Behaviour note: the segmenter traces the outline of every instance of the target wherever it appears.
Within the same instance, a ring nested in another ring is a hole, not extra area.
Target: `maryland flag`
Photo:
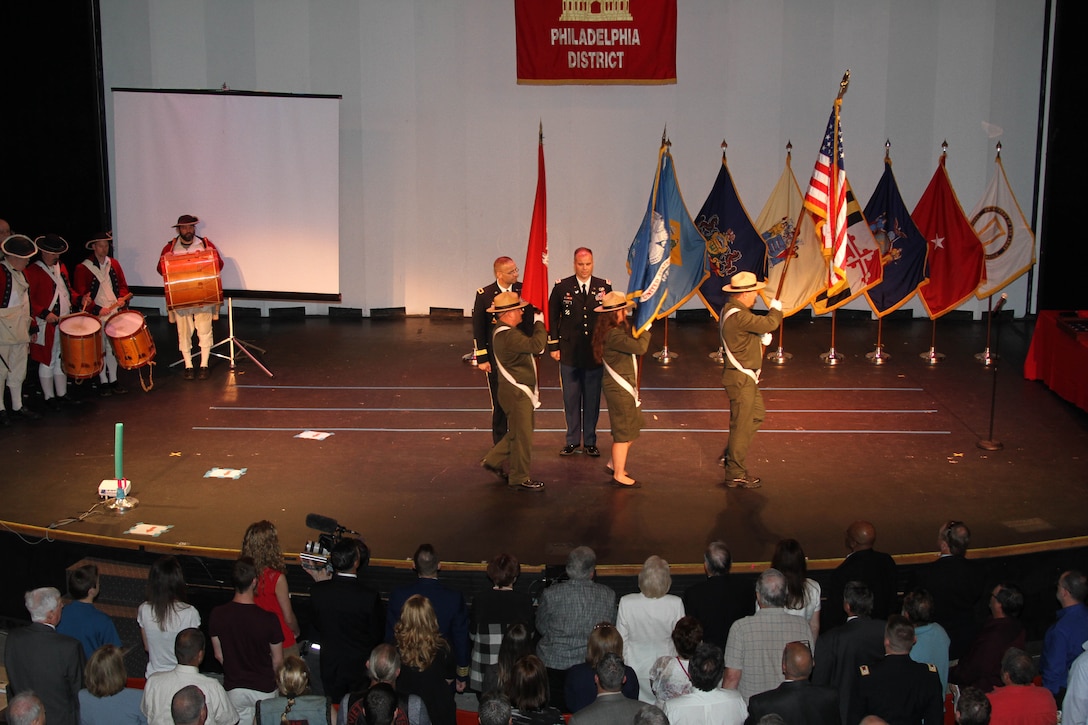
[[[827,267],[811,215],[804,213],[803,197],[791,167],[790,157],[787,153],[786,165],[756,222],[756,227],[767,248],[768,262],[767,286],[760,293],[768,304],[777,294],[783,305],[783,314],[788,317],[809,305],[824,287]],[[778,292],[790,244],[796,232],[796,238],[785,282],[780,295]]]
[[[865,208],[864,212],[876,240],[880,247],[883,269],[883,281],[865,292],[871,307],[879,317],[889,314],[908,302],[926,280],[926,263],[927,247],[926,240],[918,230],[905,206],[892,170],[890,158],[886,157],[884,173]]]
[[[548,257],[546,207],[546,186],[542,126],[542,122],[539,133],[538,152],[538,180],[527,250],[521,293],[521,297],[543,313],[545,327],[550,327],[548,297]]]
[[[976,292],[978,299],[989,297],[1029,270],[1035,264],[1035,238],[1017,202],[1009,184],[999,154],[995,162],[995,172],[982,199],[970,215],[971,224],[983,245],[985,253],[985,277]]]
[[[706,241],[706,253],[708,276],[699,288],[699,295],[716,319],[728,295],[721,289],[734,274],[743,271],[753,272],[760,280],[765,277],[767,248],[752,222],[737,193],[723,152],[721,167],[711,191],[695,219],[695,226]]]
[[[973,294],[983,279],[985,255],[981,241],[968,221],[951,185],[945,166],[945,156],[942,152],[938,168],[912,214],[912,218],[928,244],[929,283],[920,287],[920,295],[924,306],[931,319],[935,319],[954,309]]]
[[[629,249],[627,266],[630,277],[627,296],[636,301],[634,333],[636,337],[649,328],[654,320],[666,317],[692,297],[706,277],[706,242],[694,225],[684,205],[675,175],[674,162],[668,150],[669,144],[664,142],[660,149],[654,183],[643,221]]]

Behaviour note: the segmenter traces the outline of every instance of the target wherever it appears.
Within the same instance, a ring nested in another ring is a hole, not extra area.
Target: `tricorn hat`
[[[628,300],[624,293],[616,291],[612,291],[607,293],[603,298],[600,305],[593,309],[594,311],[600,313],[612,312],[632,307],[636,304],[632,300]]]
[[[40,251],[58,254],[62,254],[68,250],[69,246],[66,240],[55,234],[47,234],[34,239],[34,243]]]
[[[90,240],[85,243],[85,248],[92,249],[95,244],[100,241],[107,241],[112,242],[113,238],[112,231],[105,231],[94,234]]]
[[[176,228],[185,225],[196,225],[200,221],[198,217],[188,214],[184,214],[178,217],[177,223],[171,226]]]
[[[729,284],[723,287],[723,291],[734,293],[740,293],[760,290],[766,287],[766,283],[762,281],[758,281],[754,273],[747,271],[742,271],[732,276]]]
[[[28,236],[21,234],[13,234],[4,239],[0,247],[2,250],[3,254],[25,259],[29,259],[37,252],[37,248],[34,242]]]
[[[512,291],[499,293],[494,299],[492,306],[487,309],[487,312],[494,313],[501,313],[528,306],[530,303],[520,298],[519,294]]]

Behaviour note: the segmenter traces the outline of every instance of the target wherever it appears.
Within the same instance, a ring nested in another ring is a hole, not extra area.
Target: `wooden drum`
[[[144,315],[137,311],[129,310],[112,315],[105,323],[104,328],[118,362],[123,369],[130,370],[136,369],[148,364],[154,359],[156,351],[153,339],[146,325]]]
[[[182,255],[168,254],[163,257],[165,299],[168,310],[175,310],[207,306],[220,306],[223,300],[222,286],[214,252],[205,250]]]
[[[86,379],[95,376],[102,370],[104,362],[104,349],[101,324],[97,317],[87,313],[78,313],[62,318],[58,324],[58,332],[60,336],[60,343],[62,367],[66,375],[75,379]]]

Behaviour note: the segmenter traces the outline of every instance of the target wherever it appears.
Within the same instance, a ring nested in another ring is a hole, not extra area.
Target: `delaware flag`
[[[634,333],[636,337],[649,328],[654,320],[666,317],[692,297],[706,277],[706,242],[692,222],[681,196],[668,143],[663,143],[660,149],[654,183],[643,221],[629,249],[627,263],[629,275],[628,298],[636,301]]]
[[[825,286],[826,265],[811,215],[804,213],[803,197],[791,167],[791,159],[789,153],[781,175],[756,222],[756,228],[766,245],[769,265],[766,287],[760,293],[768,304],[777,294],[786,265],[787,251],[795,233],[796,237],[787,275],[779,297],[783,305],[783,315],[789,316],[808,306]]]
[[[926,240],[915,225],[903,201],[892,170],[890,158],[886,156],[884,173],[865,208],[865,215],[880,249],[883,266],[883,281],[867,291],[866,295],[878,318],[891,313],[910,300],[926,279],[926,265],[927,247]]]
[[[841,96],[835,103],[805,197],[805,206],[816,218],[816,226],[822,242],[823,253],[828,260],[826,287],[813,302],[814,311],[818,314],[828,312],[850,301],[881,280],[881,269],[879,249],[860,207],[849,185],[846,174],[839,112],[841,107]]]
[[[708,276],[699,288],[699,295],[716,319],[728,295],[721,290],[734,274],[743,271],[753,272],[759,280],[765,277],[767,248],[752,222],[737,193],[723,152],[721,167],[711,191],[695,219],[695,226],[706,241],[706,253]]]
[[[1035,264],[1035,238],[1015,198],[1007,179],[999,154],[996,159],[995,172],[982,199],[970,215],[971,223],[984,247],[985,255],[985,279],[976,292],[978,298],[989,297],[1029,270]]]
[[[935,319],[954,309],[973,294],[983,279],[985,256],[982,244],[966,217],[950,183],[945,166],[945,156],[942,152],[938,168],[912,214],[912,218],[928,244],[929,283],[920,287],[920,295],[924,306],[931,319]]]
[[[543,313],[545,327],[549,327],[548,282],[548,257],[546,207],[546,187],[542,127],[542,122],[539,133],[538,154],[538,180],[528,243],[521,294],[523,298]]]

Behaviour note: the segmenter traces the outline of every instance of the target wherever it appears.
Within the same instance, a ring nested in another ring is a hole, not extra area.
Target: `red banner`
[[[676,0],[515,0],[515,15],[517,50],[517,83],[523,84],[676,84],[676,41],[677,11]]]

